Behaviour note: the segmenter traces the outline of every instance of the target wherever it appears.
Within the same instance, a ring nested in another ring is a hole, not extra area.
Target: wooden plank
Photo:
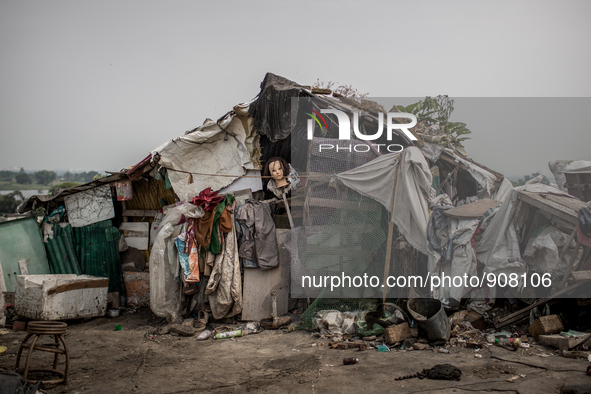
[[[109,278],[104,278],[99,280],[83,281],[79,281],[71,283],[59,285],[51,289],[49,289],[47,294],[50,295],[61,293],[73,290],[83,289],[94,288],[108,287]]]
[[[453,218],[462,219],[473,219],[482,217],[490,208],[496,207],[499,203],[497,201],[490,199],[483,199],[477,201],[473,203],[466,204],[459,207],[449,209],[442,212],[445,216]]]
[[[560,201],[548,194],[521,191],[517,193],[517,198],[550,214],[558,217],[577,226],[578,222],[577,216],[578,210],[575,211],[575,207],[579,205],[565,199],[577,201],[576,199],[568,197],[563,197]],[[579,209],[586,205],[579,200],[580,205]]]
[[[305,232],[306,235],[309,235],[321,233],[326,233],[345,232],[357,234],[362,233],[371,233],[376,230],[375,226],[367,224],[361,224],[344,226],[342,225],[336,224],[334,225],[324,225],[310,226],[306,227]]]
[[[148,250],[149,246],[149,229],[150,225],[149,222],[123,222],[119,227],[120,232],[124,235],[128,246],[136,248],[140,250]]]
[[[377,208],[364,204],[360,204],[356,202],[334,200],[310,197],[308,200],[308,205],[311,207],[324,207],[338,209],[345,209],[357,211],[375,211]]]
[[[21,274],[22,275],[28,275],[28,270],[26,260],[19,260],[18,262]]]
[[[124,217],[155,217],[156,215],[159,211],[157,210],[130,210],[124,209],[122,213],[123,218]]]
[[[576,271],[572,272],[572,275],[573,277],[576,281],[591,280],[591,270],[587,270],[583,271]]]
[[[257,268],[244,268],[243,291],[243,298],[242,321],[258,321],[265,319],[272,318],[272,303],[270,294],[274,287],[284,281],[288,287],[289,278],[283,278],[283,264],[289,264],[290,262],[283,261],[281,250],[279,256],[279,265],[275,268],[268,270],[261,270]],[[277,296],[278,315],[284,315],[287,311],[287,297]],[[283,231],[292,231],[288,229],[276,229],[277,238]]]
[[[521,319],[525,318],[530,310],[536,307],[544,304],[555,299],[556,298],[573,290],[581,285],[587,281],[580,281],[562,290],[561,290],[547,298],[538,301],[500,320],[495,324],[495,328],[498,329]]]

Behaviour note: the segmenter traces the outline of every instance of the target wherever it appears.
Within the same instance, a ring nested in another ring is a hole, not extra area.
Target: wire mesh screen
[[[380,289],[369,286],[345,286],[332,278],[328,284],[324,277],[344,279],[367,276],[382,276],[387,230],[387,218],[381,204],[368,197],[364,196],[336,181],[334,175],[357,167],[370,161],[378,156],[374,151],[355,152],[354,148],[360,141],[323,138],[313,138],[308,154],[309,160],[307,164],[310,177],[304,188],[299,189],[295,192],[304,194],[300,200],[304,202],[302,226],[292,230],[292,297],[307,298],[315,298],[321,296],[325,298],[366,298],[378,296]]]

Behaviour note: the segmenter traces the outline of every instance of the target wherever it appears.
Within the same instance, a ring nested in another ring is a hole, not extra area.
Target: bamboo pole
[[[392,243],[394,224],[391,217],[389,222],[389,226],[387,242],[386,258],[385,262],[383,282],[382,281],[383,289],[383,303],[385,303],[388,288],[386,281],[389,275],[390,265],[391,259]],[[392,199],[390,207],[390,214],[393,215],[393,210],[395,198],[395,193],[398,175],[399,170],[401,161],[399,156],[397,167],[396,167],[392,190]]]

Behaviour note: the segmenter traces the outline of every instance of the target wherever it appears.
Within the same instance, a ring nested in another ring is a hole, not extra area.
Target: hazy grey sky
[[[271,72],[308,85],[317,79],[351,85],[373,97],[415,97],[444,94],[454,97],[591,97],[591,2],[587,1],[331,1],[266,2],[134,1],[11,1],[0,1],[0,169],[15,166],[33,169],[117,170],[135,164],[160,144],[202,124],[207,117],[217,119],[236,104],[253,99],[266,72]],[[465,147],[472,158],[506,175],[518,175],[539,171],[548,172],[547,161],[555,159],[591,159],[591,131],[589,127],[564,128],[553,134],[535,127],[500,127],[493,129],[467,122],[473,133]],[[457,105],[454,120],[461,121],[462,109]],[[555,116],[571,117],[566,110]],[[551,116],[544,110],[538,117]],[[489,123],[501,123],[497,117]],[[499,142],[492,150],[491,141]]]

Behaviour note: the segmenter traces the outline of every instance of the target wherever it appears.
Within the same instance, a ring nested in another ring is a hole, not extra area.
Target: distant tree
[[[24,199],[23,194],[19,191],[15,191],[5,195],[0,195],[0,213],[15,213],[18,206]]]
[[[516,181],[512,181],[512,185],[515,187],[524,185],[527,182],[541,175],[539,172],[535,172],[537,173],[533,173],[530,175],[526,175],[522,178],[521,178]],[[544,175],[540,183],[547,185],[549,185],[549,181],[548,180]]]
[[[56,173],[53,171],[42,170],[35,173],[34,172],[34,176],[38,183],[45,185],[47,185],[56,179]]]
[[[20,184],[31,184],[33,181],[30,175],[23,171],[22,167],[21,170],[21,172],[17,173],[15,177],[17,183]]]
[[[8,182],[12,182],[13,181],[15,177],[15,173],[11,171],[2,170],[1,172],[0,170],[0,181]]]
[[[86,172],[82,173],[82,179],[80,179],[82,182],[87,183],[93,181],[94,177],[99,174],[98,172],[94,171],[88,171],[90,172]]]
[[[80,183],[78,182],[64,182],[59,184],[58,184],[51,188],[49,192],[49,194],[51,194],[58,189],[64,189],[80,185]]]

